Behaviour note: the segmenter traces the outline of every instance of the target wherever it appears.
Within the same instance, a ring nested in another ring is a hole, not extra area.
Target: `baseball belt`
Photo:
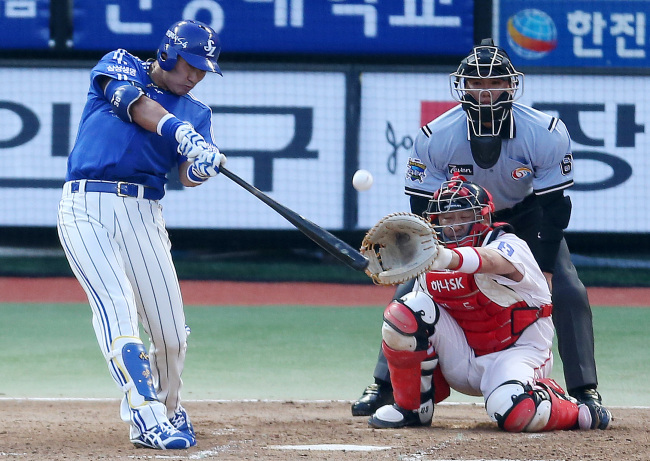
[[[121,197],[128,197],[137,198],[139,197],[150,200],[157,200],[161,198],[159,192],[155,189],[138,184],[119,181],[107,181],[85,180],[85,187],[81,188],[82,181],[72,181],[70,187],[71,193],[81,192],[82,188],[86,192],[96,192],[111,193]]]

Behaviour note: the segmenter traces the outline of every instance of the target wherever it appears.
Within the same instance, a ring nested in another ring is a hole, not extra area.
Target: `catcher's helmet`
[[[471,123],[475,136],[499,136],[504,121],[509,117],[513,101],[517,100],[523,93],[523,74],[514,68],[507,53],[499,47],[495,46],[491,37],[481,41],[480,45],[475,46],[467,57],[462,60],[456,72],[450,74],[450,84],[452,97],[461,103]],[[505,87],[493,88],[482,88],[478,90],[470,91],[467,85],[467,79],[500,79],[509,82]],[[480,96],[486,93],[490,95],[489,102],[482,102]],[[493,91],[501,94],[496,98],[492,97]]]
[[[166,32],[157,52],[157,60],[161,68],[166,71],[171,71],[175,66],[179,55],[192,66],[199,69],[222,74],[217,62],[221,49],[220,39],[215,31],[210,27],[202,22],[191,20],[183,20],[172,25]]]
[[[483,187],[468,181],[462,176],[456,173],[451,180],[444,182],[434,194],[428,205],[425,215],[432,223],[440,239],[447,247],[466,246],[478,246],[491,228],[491,213],[495,210],[491,194]],[[472,210],[474,215],[465,221],[445,224],[439,220],[440,214],[464,211],[465,210]],[[461,228],[462,235],[457,235],[457,228]],[[448,232],[443,231],[447,228]]]

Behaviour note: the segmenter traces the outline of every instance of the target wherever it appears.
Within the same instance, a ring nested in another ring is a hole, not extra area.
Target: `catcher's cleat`
[[[421,405],[420,409],[416,410],[406,410],[395,404],[383,406],[368,420],[368,424],[372,427],[381,429],[386,428],[399,428],[409,426],[427,426],[431,424],[433,413],[433,404],[430,400],[426,403]]]
[[[580,429],[599,429],[604,430],[608,428],[613,418],[610,411],[602,405],[602,398],[595,388],[585,388],[570,392],[571,396],[578,400],[579,407],[578,420]]]
[[[394,403],[392,388],[391,385],[374,383],[366,387],[361,397],[353,403],[351,408],[353,416],[372,416],[380,407]]]
[[[187,434],[179,431],[168,422],[164,422],[135,437],[132,436],[131,441],[137,448],[147,448],[164,450],[171,449],[185,449],[196,445],[196,440]]]
[[[181,405],[170,420],[171,424],[179,431],[195,439],[196,435],[192,424],[190,420],[189,416],[184,408]]]

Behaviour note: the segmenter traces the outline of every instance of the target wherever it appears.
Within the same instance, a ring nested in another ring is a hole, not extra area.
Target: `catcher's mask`
[[[451,180],[444,182],[434,194],[428,205],[425,215],[431,222],[440,240],[446,247],[451,248],[459,246],[479,246],[491,228],[491,213],[495,210],[491,195],[487,190],[480,186],[467,181],[462,175],[454,174]]]
[[[523,95],[523,74],[515,70],[506,52],[499,47],[495,46],[491,37],[481,41],[480,45],[475,46],[467,57],[462,60],[456,72],[450,74],[450,87],[452,96],[456,101],[460,102],[468,117],[474,136],[499,136],[503,127],[507,124],[511,115],[512,103]],[[489,81],[498,79],[506,83],[496,88],[491,88],[489,84],[481,85],[479,89],[471,89],[471,81]]]

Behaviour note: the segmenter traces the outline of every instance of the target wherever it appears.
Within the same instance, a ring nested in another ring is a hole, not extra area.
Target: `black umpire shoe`
[[[610,411],[602,405],[602,398],[595,388],[589,387],[571,390],[569,394],[577,400],[579,405],[579,425],[581,429],[599,429],[604,430],[608,428],[613,418]]]
[[[361,397],[353,403],[351,408],[353,416],[370,416],[374,414],[377,409],[385,405],[390,405],[394,403],[392,386],[387,383],[374,383],[366,387]]]

